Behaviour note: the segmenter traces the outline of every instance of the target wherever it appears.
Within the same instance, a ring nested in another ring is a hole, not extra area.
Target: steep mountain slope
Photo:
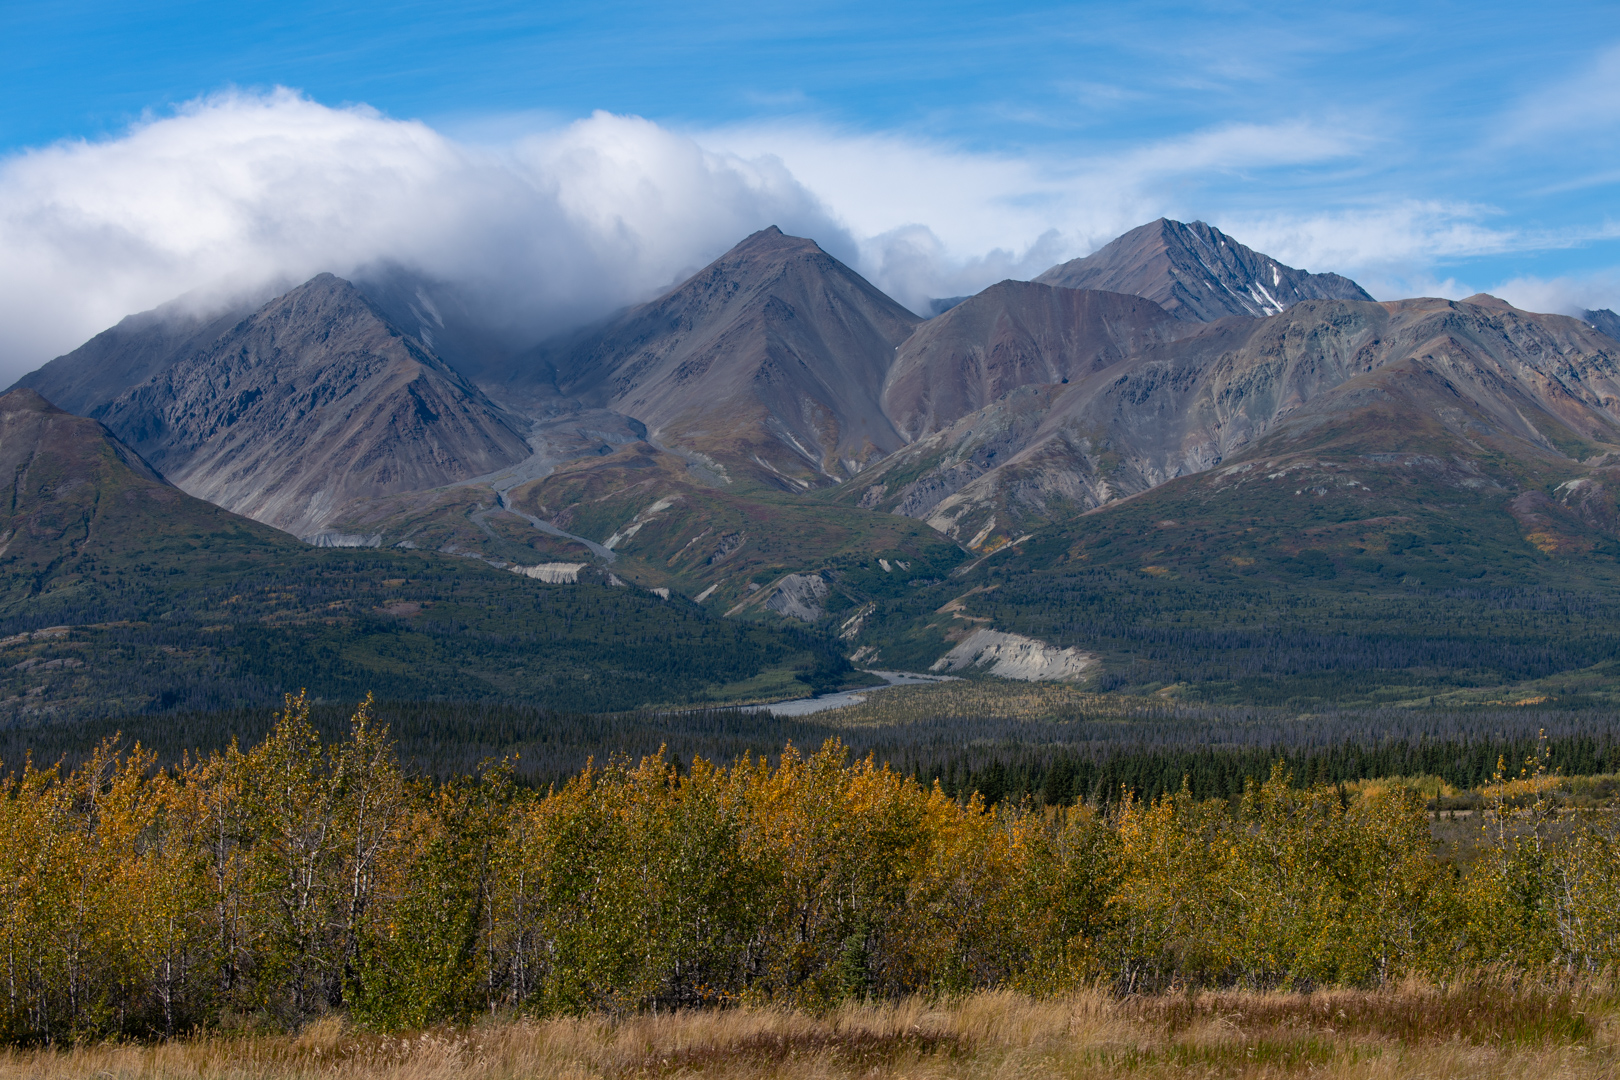
[[[1188,329],[1150,300],[1118,293],[1061,288],[1030,282],[1003,281],[960,303],[919,327],[898,349],[883,390],[883,408],[908,441],[936,431],[1026,385],[1068,383],[1101,370]]]
[[[528,340],[517,341],[518,332],[510,328],[493,326],[476,295],[465,287],[425,277],[396,264],[369,266],[355,275],[351,283],[379,309],[388,321],[475,386],[504,378],[514,356],[532,343]]]
[[[750,236],[676,289],[592,331],[541,350],[508,386],[514,401],[548,391],[569,399],[602,405],[644,422],[653,441],[716,463],[728,478],[749,477],[792,491],[843,479],[904,444],[878,403],[895,349],[921,321],[809,240],[786,236],[774,227]]]
[[[1092,254],[1053,267],[1034,279],[1038,283],[1077,289],[1094,289],[1133,294],[1149,298],[1180,319],[1211,322],[1229,316],[1263,317],[1276,314],[1296,302],[1309,299],[1372,300],[1355,282],[1334,273],[1314,274],[1286,266],[1243,245],[1204,222],[1183,223],[1162,218],[1124,234]]]
[[[60,407],[82,416],[97,416],[125,391],[156,376],[179,361],[209,350],[217,341],[266,302],[269,292],[256,299],[209,304],[196,297],[182,298],[127,317],[73,351],[52,360],[19,379],[13,386],[32,388]],[[490,375],[503,380],[513,355],[521,350],[511,339],[512,333],[490,328],[462,290],[392,265],[368,266],[352,283],[394,326],[475,385]]]
[[[257,305],[237,305],[212,314],[199,314],[183,301],[175,301],[155,309],[129,316],[68,354],[56,358],[18,380],[13,386],[31,388],[63,410],[82,416],[96,416],[127,389],[144,382],[168,368],[182,358],[207,350]]]
[[[1490,297],[1469,302],[1417,300],[1386,304],[1307,300],[1270,319],[1213,324],[1065,386],[1027,387],[896,454],[861,478],[865,489],[839,497],[920,517],[973,547],[993,546],[1049,521],[1221,465],[1284,422],[1331,425],[1369,398],[1404,395],[1413,409],[1477,444],[1486,432],[1522,454],[1586,459],[1620,445],[1620,354],[1612,342],[1576,319],[1524,313]]]
[[[349,283],[325,273],[264,306],[203,349],[181,357],[101,410],[107,426],[186,492],[300,536],[311,536],[353,499],[434,487],[482,474],[529,456],[519,422],[494,406],[477,389],[385,319],[377,308]]]
[[[96,568],[138,553],[143,559],[189,558],[201,547],[229,560],[284,557],[303,548],[293,538],[185,494],[169,484],[99,422],[63,412],[30,389],[19,388],[0,395],[0,469],[11,479],[9,497],[0,508],[0,574],[5,582],[0,617],[12,616],[30,607],[47,607],[46,593],[61,601],[94,578]]]

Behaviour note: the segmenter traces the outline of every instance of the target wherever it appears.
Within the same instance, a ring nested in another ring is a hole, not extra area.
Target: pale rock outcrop
[[[929,667],[932,672],[950,672],[979,667],[996,676],[1027,681],[1066,681],[1075,679],[1097,662],[1095,657],[1073,648],[1060,649],[1029,637],[987,629],[977,629]]]
[[[514,573],[550,584],[577,584],[580,572],[589,564],[581,563],[544,563],[531,566],[515,566],[508,568]]]
[[[813,623],[825,614],[820,602],[830,593],[830,584],[818,574],[788,574],[780,581],[774,593],[765,603],[766,608],[785,616]]]

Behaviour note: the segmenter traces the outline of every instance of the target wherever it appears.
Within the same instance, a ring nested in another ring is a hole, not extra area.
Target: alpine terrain
[[[1578,318],[1521,311],[1493,297],[1375,301],[1350,279],[1288,267],[1205,224],[1157,220],[1029,282],[1006,280],[919,318],[809,240],[765,228],[665,293],[590,326],[523,347],[478,320],[476,301],[394,270],[351,283],[326,273],[252,309],[200,314],[179,304],[131,318],[25,378],[6,400],[26,430],[73,431],[104,478],[19,493],[10,533],[61,552],[13,579],[15,619],[53,594],[106,597],[103,563],[70,563],[116,538],[120,557],[187,528],[198,552],[235,552],[217,598],[271,618],[261,600],[301,573],[332,582],[319,558],[359,560],[354,594],[292,591],[306,649],[318,593],[336,614],[342,664],[304,668],[345,687],[387,667],[373,632],[454,616],[505,641],[543,630],[496,630],[476,605],[566,605],[564,641],[590,641],[624,673],[652,660],[601,646],[633,626],[712,643],[758,633],[725,670],[664,648],[660,677],[584,694],[564,673],[601,667],[551,644],[503,676],[464,657],[399,669],[418,692],[502,699],[526,685],[557,700],[712,700],[860,681],[852,662],[1220,697],[1327,700],[1353,684],[1376,700],[1499,694],[1524,686],[1620,692],[1607,618],[1620,546],[1620,348],[1604,311]],[[198,554],[177,576],[200,582],[224,556]],[[1551,625],[1576,626],[1559,651],[1535,651]],[[129,510],[166,499],[187,511],[166,517]],[[6,433],[15,454],[43,436]]]

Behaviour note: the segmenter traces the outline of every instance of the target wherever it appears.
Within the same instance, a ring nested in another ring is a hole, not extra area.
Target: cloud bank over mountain
[[[60,144],[14,157],[0,168],[0,320],[8,329],[0,365],[14,375],[134,312],[188,292],[204,307],[223,294],[259,291],[328,270],[345,275],[382,260],[476,288],[495,317],[527,332],[594,315],[656,291],[750,231],[771,223],[823,239],[830,249],[851,255],[854,246],[825,208],[777,162],[708,152],[689,139],[638,119],[600,115],[496,149],[459,144],[418,122],[393,120],[366,108],[330,109],[287,90],[260,96],[236,94],[201,101],[107,142]]]
[[[1432,281],[1436,260],[1582,239],[1529,236],[1491,225],[1489,207],[1408,200],[1310,211],[1220,212],[1200,198],[1195,178],[1268,170],[1334,167],[1366,153],[1374,140],[1347,124],[1236,124],[1074,159],[975,152],[909,136],[846,132],[803,124],[682,132],[638,118],[605,113],[492,143],[453,138],[419,121],[394,119],[364,106],[334,108],[280,89],[203,98],[104,141],[58,143],[0,160],[0,377],[6,382],[132,313],[187,293],[199,308],[289,285],[325,270],[348,276],[385,262],[468,288],[490,322],[528,339],[651,297],[757,229],[772,225],[816,240],[914,310],[925,311],[928,297],[969,294],[1006,277],[1028,278],[1161,214],[1204,218],[1294,266],[1352,274],[1379,296],[1407,294]],[[1575,281],[1525,290],[1544,306],[1597,306],[1613,284]],[[1426,291],[1470,291],[1489,283],[1450,283]]]

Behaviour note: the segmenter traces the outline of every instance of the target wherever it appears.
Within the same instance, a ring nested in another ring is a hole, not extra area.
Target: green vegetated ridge
[[[638,588],[609,586],[603,576],[574,585],[546,585],[462,557],[394,550],[316,548],[192,498],[164,483],[91,421],[69,416],[37,399],[9,415],[4,449],[17,478],[0,561],[0,709],[15,721],[180,708],[211,709],[273,702],[286,690],[308,687],[317,696],[351,701],[371,691],[397,698],[503,699],[585,710],[615,710],[655,704],[768,700],[841,686],[852,674],[847,661],[822,638],[792,627],[726,622],[679,598],[667,602]]]

